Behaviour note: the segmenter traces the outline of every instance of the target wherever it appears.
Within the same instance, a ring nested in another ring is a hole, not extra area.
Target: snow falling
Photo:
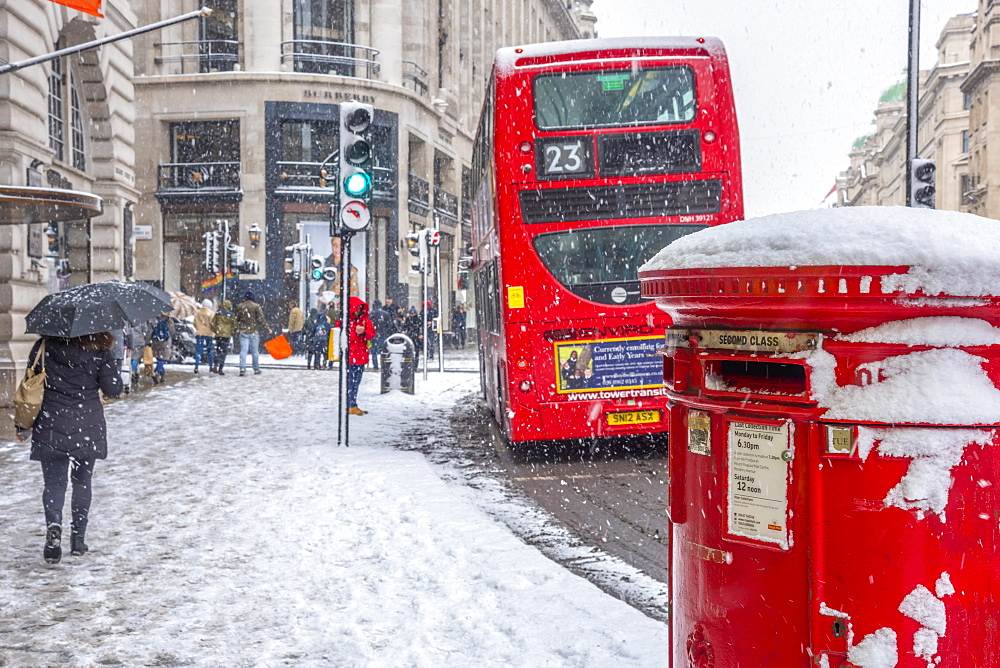
[[[481,493],[445,481],[420,453],[397,450],[407,424],[435,425],[445,433],[453,405],[479,387],[475,374],[431,374],[413,396],[395,392],[379,396],[377,375],[365,374],[359,401],[371,414],[351,420],[351,448],[334,448],[335,373],[267,371],[259,377],[197,375],[108,406],[110,459],[98,463],[88,542],[93,552],[48,567],[42,560],[41,474],[22,443],[0,444],[0,511],[7,520],[0,527],[0,557],[6,577],[0,580],[0,665],[322,665],[663,666],[666,660],[667,626],[653,620],[542,555],[480,509]]]

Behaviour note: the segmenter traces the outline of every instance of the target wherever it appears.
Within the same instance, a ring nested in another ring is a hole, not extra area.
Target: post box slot
[[[806,397],[808,386],[806,369],[803,365],[778,362],[732,359],[710,359],[704,361],[705,373],[705,391],[710,392],[719,392],[768,396],[774,395],[800,397]]]

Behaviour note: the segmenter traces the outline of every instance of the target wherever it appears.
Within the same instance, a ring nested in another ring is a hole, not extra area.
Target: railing
[[[422,96],[427,96],[428,86],[426,82],[429,74],[413,61],[403,60],[402,63],[403,67],[402,76],[404,86],[411,88],[417,93]]]
[[[472,201],[463,197],[462,202],[462,212],[461,219],[463,223],[467,224],[471,224],[472,218]]]
[[[408,174],[409,191],[408,204],[408,210],[417,215],[426,216],[430,210],[430,186],[429,182],[413,174]]]
[[[277,189],[282,190],[324,190],[329,189],[332,193],[336,193],[337,182],[336,177],[337,163],[333,161],[326,166],[328,173],[324,179],[321,175],[322,163],[302,161],[280,161],[276,162],[279,172]]]
[[[338,193],[338,177],[339,164],[335,159],[326,163],[327,176],[322,176],[323,163],[300,161],[280,161],[276,163],[278,170],[278,178],[277,191],[287,193],[292,192],[325,193],[335,197]],[[393,168],[372,167],[372,199],[377,200],[389,200],[394,197],[396,188]]]
[[[447,217],[457,222],[459,217],[458,204],[458,198],[453,194],[435,185],[434,192],[434,211]]]
[[[158,165],[158,192],[170,192],[190,194],[203,193],[235,192],[241,190],[241,174],[239,162],[202,162],[198,163],[172,163]]]
[[[374,79],[381,69],[375,59],[379,51],[373,48],[346,43],[318,40],[299,39],[286,41],[281,44],[282,53],[281,58],[282,63],[293,62],[295,71],[312,73],[331,74],[369,79]]]
[[[180,74],[232,71],[236,69],[240,62],[239,52],[242,46],[240,42],[233,40],[197,40],[193,41],[155,43],[161,54],[154,59],[157,65],[180,63]]]
[[[381,167],[374,167],[372,171],[373,177],[373,200],[390,200],[395,197],[396,187],[395,170],[391,168]]]

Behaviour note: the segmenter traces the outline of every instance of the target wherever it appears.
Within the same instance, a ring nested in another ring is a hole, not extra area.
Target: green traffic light
[[[370,175],[364,172],[356,172],[347,176],[344,181],[344,191],[349,195],[353,197],[362,197],[370,191],[372,186],[372,180]]]
[[[322,280],[323,276],[323,272],[322,268],[312,269],[311,276],[313,280]]]

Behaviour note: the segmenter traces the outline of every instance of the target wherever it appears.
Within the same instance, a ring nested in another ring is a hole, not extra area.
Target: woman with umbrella
[[[71,555],[83,555],[88,549],[84,541],[91,501],[91,478],[96,460],[107,457],[106,427],[99,391],[109,398],[117,398],[122,392],[122,381],[113,356],[114,338],[109,331],[70,338],[42,337],[33,348],[29,358],[33,361],[44,340],[45,392],[40,412],[30,433],[32,440],[30,459],[41,462],[44,483],[43,504],[47,529],[43,556],[48,563],[57,563],[61,557],[62,511],[65,499],[68,473],[72,481],[71,524]]]
[[[114,338],[110,331],[128,322],[136,324],[163,310],[166,294],[148,286],[113,281],[86,285],[46,297],[27,317],[28,331],[42,335],[28,356],[32,364],[44,362],[45,388],[40,411],[30,430],[18,431],[19,439],[32,438],[30,459],[41,462],[44,483],[43,506],[47,528],[43,556],[48,563],[57,563],[61,560],[62,514],[68,480],[72,479],[71,522],[71,555],[82,555],[89,549],[84,542],[92,496],[91,478],[96,460],[107,458],[106,426],[100,394],[110,398],[118,397],[124,387],[113,356]],[[35,361],[41,350],[44,359]]]

